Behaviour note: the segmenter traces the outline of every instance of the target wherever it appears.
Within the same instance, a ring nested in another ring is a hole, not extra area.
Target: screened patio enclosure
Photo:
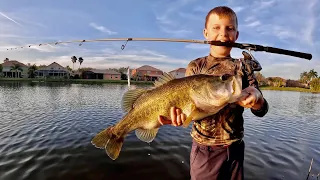
[[[37,70],[35,71],[36,75],[36,76],[43,77],[49,76],[52,77],[58,77],[56,78],[61,77],[67,76],[70,74],[66,71],[62,70]]]

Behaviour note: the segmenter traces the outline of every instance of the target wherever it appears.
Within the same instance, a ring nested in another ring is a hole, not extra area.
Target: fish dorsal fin
[[[144,93],[148,90],[143,89],[139,88],[141,89],[137,88],[139,89],[133,89],[129,90],[123,95],[122,102],[122,109],[126,112],[130,111],[132,109],[133,105],[138,98]]]
[[[159,79],[155,81],[154,84],[155,87],[158,87],[164,84],[165,84],[170,81],[176,79],[172,74],[164,72],[163,75],[158,78]]]

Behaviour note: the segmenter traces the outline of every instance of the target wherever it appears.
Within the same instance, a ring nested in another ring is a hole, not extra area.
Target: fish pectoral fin
[[[97,134],[92,140],[91,142],[95,147],[103,149],[102,148],[106,149],[105,150],[107,155],[113,160],[117,159],[119,155],[123,144],[124,138],[125,137],[120,137],[120,138],[113,134],[111,128],[113,127],[110,127],[106,129]]]
[[[135,132],[136,135],[138,139],[140,139],[142,141],[149,143],[153,141],[156,136],[159,129],[160,128],[150,129],[144,129],[138,128],[140,129],[136,129]]]
[[[183,123],[183,127],[186,128],[188,127],[192,120],[196,115],[199,111],[198,111],[197,107],[193,104],[191,106],[191,114],[190,112],[189,117],[188,115],[186,119]]]
[[[130,89],[132,90],[128,90],[124,95],[122,99],[122,109],[126,112],[130,111],[132,109],[133,105],[138,98],[144,93],[148,90],[144,89]]]

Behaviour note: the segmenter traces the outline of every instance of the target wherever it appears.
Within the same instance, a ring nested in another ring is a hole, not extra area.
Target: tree
[[[11,67],[10,71],[14,71],[15,72],[15,76],[17,79],[18,75],[18,70],[22,72],[23,70],[19,64],[15,64],[12,66]]]
[[[315,69],[311,69],[309,72],[305,71],[300,74],[300,82],[308,84],[309,87],[310,83],[313,79],[318,77],[318,73],[315,71],[313,70]]]
[[[72,70],[70,66],[68,66],[70,65],[66,66],[66,69],[71,72]]]
[[[316,78],[312,79],[312,81],[310,83],[310,89],[314,91],[320,91],[320,78]]]
[[[260,86],[261,85],[267,85],[267,81],[265,77],[259,72],[256,72],[255,75],[257,80]]]
[[[81,65],[83,62],[84,61],[82,57],[79,57],[79,60],[78,60],[80,64],[79,67],[80,70]]]
[[[74,64],[76,63],[77,59],[77,57],[76,56],[72,56],[71,59],[71,60],[73,64],[73,70],[74,68]]]
[[[318,76],[317,72],[316,71],[315,72],[313,68],[312,70],[310,70],[308,74],[309,74],[310,80],[314,79],[312,78],[317,78]]]
[[[36,65],[36,64],[33,65],[28,68],[28,74],[29,78],[34,78],[35,76],[35,72],[38,68]]]

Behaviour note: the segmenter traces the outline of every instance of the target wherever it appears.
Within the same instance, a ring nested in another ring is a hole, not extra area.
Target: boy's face
[[[203,31],[204,37],[208,40],[218,41],[227,42],[227,41],[234,42],[236,41],[239,35],[239,32],[237,31],[236,22],[233,18],[223,17],[219,17],[219,16],[215,14],[211,14],[208,19],[207,26]],[[212,55],[216,57],[222,57],[229,56],[232,48],[231,47],[217,46],[211,46],[210,50]]]

